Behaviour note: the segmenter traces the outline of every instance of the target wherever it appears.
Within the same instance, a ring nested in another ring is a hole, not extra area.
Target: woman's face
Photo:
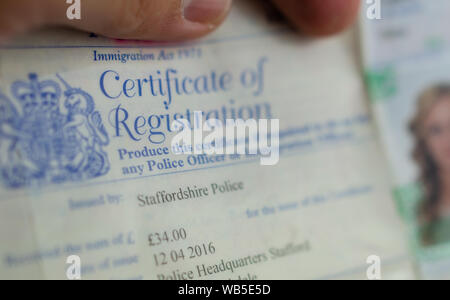
[[[432,108],[425,119],[424,124],[424,128],[425,140],[428,148],[433,159],[438,166],[439,169],[450,172],[450,96],[446,96],[437,101]]]

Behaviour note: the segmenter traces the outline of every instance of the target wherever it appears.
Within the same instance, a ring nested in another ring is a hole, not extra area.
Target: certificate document
[[[382,20],[366,21],[363,25],[365,71],[374,112],[386,154],[390,163],[395,200],[401,216],[408,228],[409,243],[422,279],[450,279],[450,213],[446,191],[448,185],[444,179],[446,173],[448,156],[448,123],[450,119],[449,101],[450,91],[450,60],[447,10],[450,8],[448,1],[395,1],[385,0],[383,4],[383,16]]]
[[[324,40],[310,40],[298,35],[252,1],[239,1],[225,25],[211,36],[190,43],[172,44],[108,39],[91,34],[60,29],[34,33],[0,49],[0,278],[70,279],[72,267],[79,265],[82,279],[320,279],[367,278],[374,264],[380,265],[382,278],[412,278],[403,224],[398,217],[392,195],[388,167],[373,124],[358,60],[356,35],[353,31]],[[193,124],[210,119],[279,120],[279,152],[274,152],[270,163],[263,165],[261,155],[223,154],[205,154],[173,142],[176,121],[183,120]]]

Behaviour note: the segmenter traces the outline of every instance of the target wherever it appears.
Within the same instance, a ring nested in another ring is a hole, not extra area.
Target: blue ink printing
[[[102,149],[109,144],[109,138],[102,121],[100,113],[95,110],[95,104],[91,95],[81,89],[72,87],[58,75],[57,76],[65,89],[64,93],[59,83],[53,80],[39,81],[37,74],[31,73],[28,82],[18,80],[12,84],[11,92],[19,105],[19,109],[4,95],[0,94],[0,175],[4,185],[10,188],[19,188],[28,186],[64,183],[91,179],[105,175],[110,170],[110,164],[106,152]],[[63,104],[65,113],[61,112]],[[63,103],[59,102],[64,97]]]

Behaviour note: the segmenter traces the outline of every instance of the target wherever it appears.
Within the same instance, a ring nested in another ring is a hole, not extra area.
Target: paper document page
[[[395,199],[401,214],[409,229],[410,245],[416,257],[422,278],[433,279],[450,278],[450,237],[445,174],[447,169],[448,149],[447,126],[450,114],[447,99],[450,95],[449,48],[448,20],[446,13],[449,7],[448,1],[387,1],[382,1],[383,19],[363,22],[363,40],[367,80],[373,107],[382,138],[385,151],[390,162],[393,178]]]
[[[412,278],[403,225],[397,215],[391,193],[388,170],[369,111],[358,59],[356,34],[352,31],[324,40],[307,40],[274,19],[253,1],[238,1],[226,23],[216,33],[199,41],[182,44],[161,44],[112,40],[86,33],[57,30],[31,34],[0,50],[0,80],[1,101],[0,278],[24,278],[66,279],[71,267],[80,263],[82,279],[315,279],[367,278],[368,267],[381,264],[383,278]],[[211,118],[222,120],[231,118],[279,120],[279,159],[273,165],[262,165],[261,155],[187,154],[189,149],[171,144],[175,134],[172,121],[187,120],[195,126]]]

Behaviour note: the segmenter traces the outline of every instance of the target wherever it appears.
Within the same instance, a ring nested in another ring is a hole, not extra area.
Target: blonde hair
[[[420,220],[424,222],[431,223],[438,218],[439,210],[439,205],[441,189],[441,184],[439,178],[439,172],[438,167],[431,154],[426,143],[426,133],[423,125],[426,118],[434,106],[445,97],[450,97],[450,84],[439,84],[424,91],[419,98],[417,105],[416,113],[410,124],[410,130],[415,138],[415,144],[413,152],[413,157],[420,169],[420,179],[424,193],[424,197],[419,212]]]

